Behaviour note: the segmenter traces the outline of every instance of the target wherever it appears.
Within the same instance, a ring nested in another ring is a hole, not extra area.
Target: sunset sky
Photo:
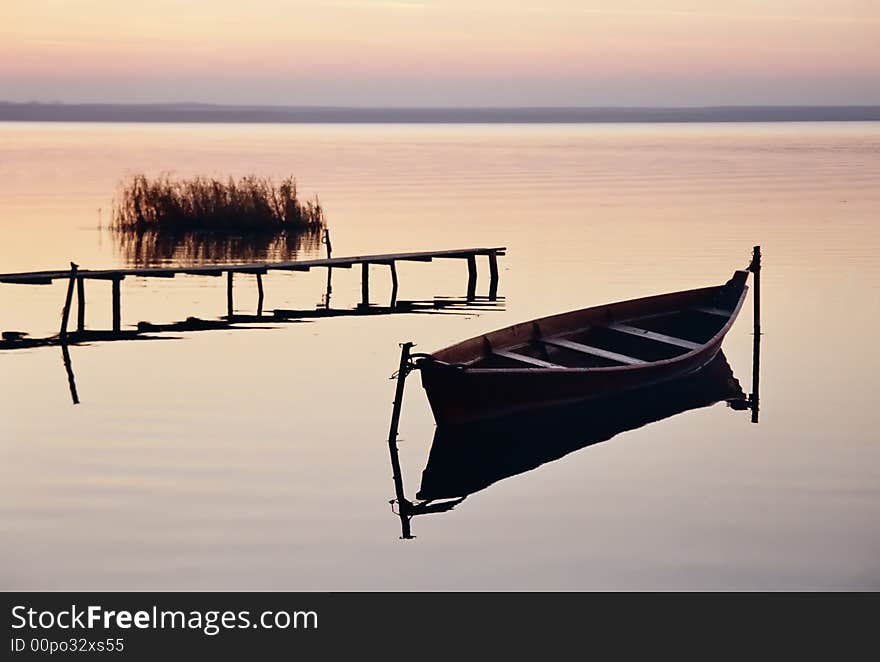
[[[880,104],[880,0],[667,0],[379,0],[142,0],[2,0],[0,7],[0,101],[161,102],[190,101],[253,104],[379,106],[533,105]]]

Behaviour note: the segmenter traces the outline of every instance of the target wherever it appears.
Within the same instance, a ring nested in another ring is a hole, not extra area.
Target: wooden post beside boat
[[[396,378],[397,379],[388,440],[398,512],[402,527],[402,537],[406,539],[412,538],[410,526],[410,502],[405,498],[397,445],[398,429],[403,398],[406,378],[410,369],[410,353],[413,346],[412,342],[401,343],[401,356]]]
[[[752,378],[752,392],[749,397],[749,404],[751,411],[751,423],[758,423],[759,413],[759,383],[760,361],[760,345],[761,333],[756,333],[753,338],[753,355]]]
[[[760,285],[761,263],[761,247],[756,245],[753,249],[753,256],[750,264],[749,269],[753,275],[753,308],[754,314],[753,323],[755,336],[760,335]]]
[[[751,411],[751,423],[758,423],[759,413],[759,377],[761,333],[760,314],[760,284],[761,262],[761,247],[756,245],[753,249],[753,256],[749,269],[753,275],[753,355],[752,378],[752,392],[749,399]]]

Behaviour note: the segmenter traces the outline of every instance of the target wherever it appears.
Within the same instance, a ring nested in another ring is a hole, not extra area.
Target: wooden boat
[[[653,385],[694,373],[713,361],[746,299],[748,271],[739,269],[725,284],[596,306],[521,323],[470,339],[429,354],[419,354],[416,364],[438,425],[456,424],[559,404],[572,403]]]

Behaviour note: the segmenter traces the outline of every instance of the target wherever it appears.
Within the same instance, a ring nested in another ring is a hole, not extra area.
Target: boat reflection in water
[[[391,502],[402,524],[402,538],[412,538],[410,520],[414,516],[451,510],[468,496],[486,488],[496,482],[528,471],[590,445],[611,439],[617,435],[691,410],[710,406],[724,400],[733,410],[752,410],[753,420],[757,421],[757,395],[746,395],[721,351],[712,362],[694,375],[661,385],[566,407],[461,425],[437,427],[415,502],[404,497],[396,444],[389,444],[397,498]]]

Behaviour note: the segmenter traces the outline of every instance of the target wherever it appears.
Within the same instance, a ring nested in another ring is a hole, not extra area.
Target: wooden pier
[[[67,341],[69,320],[74,292],[77,300],[76,319],[76,331],[69,334],[81,338],[90,336],[105,339],[127,335],[122,329],[121,283],[126,277],[155,278],[172,278],[179,274],[216,277],[226,274],[226,320],[230,323],[235,320],[234,274],[255,275],[258,295],[257,318],[263,318],[264,293],[262,276],[271,271],[296,271],[305,272],[318,268],[327,268],[329,276],[333,268],[350,268],[361,264],[361,307],[366,310],[370,308],[370,266],[389,266],[392,288],[392,308],[395,304],[398,288],[398,275],[396,266],[397,262],[430,262],[436,259],[456,259],[465,261],[468,269],[467,301],[476,301],[477,257],[487,257],[489,267],[489,301],[497,299],[498,277],[497,258],[506,254],[505,247],[490,247],[358,256],[260,263],[224,264],[178,267],[155,267],[89,270],[72,263],[69,269],[53,271],[40,271],[13,273],[0,273],[0,284],[48,285],[57,280],[66,280],[68,284],[58,339],[63,345]],[[86,321],[85,284],[87,280],[111,280],[112,330],[86,333]],[[14,339],[24,334],[17,332],[6,332],[0,347],[10,348],[17,345]]]

